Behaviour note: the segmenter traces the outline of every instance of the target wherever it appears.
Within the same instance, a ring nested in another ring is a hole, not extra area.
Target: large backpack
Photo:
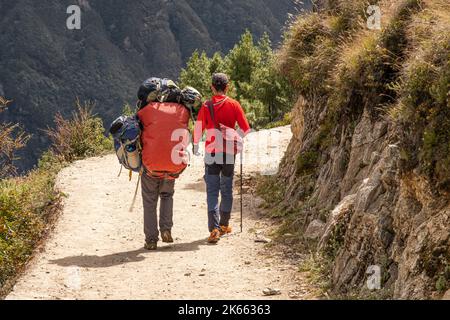
[[[188,130],[189,118],[195,123],[194,113],[202,104],[202,95],[195,89],[189,86],[182,90],[171,80],[152,77],[144,81],[138,91],[138,114],[134,117],[120,117],[113,125],[120,127],[120,131],[113,135],[116,148],[116,153],[123,167],[136,172],[145,169],[147,174],[156,177],[171,179],[175,179],[187,168],[187,163],[173,163],[171,157],[173,152],[178,152],[181,157],[187,156],[187,147],[189,134]],[[183,131],[183,144],[172,140],[172,133],[178,130]],[[145,128],[142,138],[138,139],[141,134],[141,128]],[[139,155],[139,160],[134,158]]]
[[[140,140],[141,132],[139,121],[136,116],[121,116],[112,123],[109,131],[110,131],[114,141],[114,145],[117,157],[121,165],[127,169],[134,172],[140,172],[142,167],[141,152],[142,149]]]
[[[162,103],[154,102],[149,104],[138,112],[138,116],[143,127],[141,140],[143,145],[142,160],[145,171],[147,175],[157,178],[170,179],[177,179],[186,168],[189,155],[187,149],[189,142],[189,135],[188,126],[190,118],[190,112],[186,107],[179,103],[172,103],[166,102]]]

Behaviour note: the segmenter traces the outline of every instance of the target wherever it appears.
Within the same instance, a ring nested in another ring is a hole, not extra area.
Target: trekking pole
[[[135,203],[136,201],[139,187],[139,183],[140,184],[143,172],[143,170],[142,169],[139,173],[138,179],[134,195],[131,205],[129,209],[130,214],[132,211],[133,213]]]
[[[240,225],[241,233],[243,233],[243,149],[241,152],[240,171]]]

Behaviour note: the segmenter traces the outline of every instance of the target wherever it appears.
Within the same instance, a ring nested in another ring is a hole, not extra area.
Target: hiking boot
[[[208,243],[214,244],[218,242],[220,239],[220,231],[218,229],[214,229],[211,233],[209,238],[208,239]]]
[[[161,234],[162,241],[165,243],[173,243],[174,241],[171,235],[171,231],[169,230],[165,230],[167,231],[162,231]]]
[[[153,251],[157,250],[157,242],[155,241],[149,241],[151,242],[146,242],[144,247],[146,250]]]
[[[227,235],[228,234],[232,233],[232,228],[229,226],[220,226],[220,235],[223,236]]]

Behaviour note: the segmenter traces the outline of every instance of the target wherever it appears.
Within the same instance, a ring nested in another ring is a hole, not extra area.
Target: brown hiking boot
[[[157,242],[155,241],[149,241],[151,242],[146,242],[144,247],[146,250],[153,251],[157,250]]]
[[[208,239],[208,243],[214,244],[218,242],[220,239],[220,231],[218,229],[214,229],[211,233],[209,238]]]
[[[171,232],[170,230],[165,230],[167,231],[162,231],[161,234],[162,241],[165,243],[173,243],[174,241],[172,237]]]
[[[232,228],[229,226],[220,226],[220,235],[222,236],[232,233]]]

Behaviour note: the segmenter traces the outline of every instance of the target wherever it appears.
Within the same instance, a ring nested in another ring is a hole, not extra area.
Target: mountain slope
[[[142,80],[151,75],[177,77],[182,65],[195,49],[203,49],[211,53],[217,50],[228,51],[238,39],[241,33],[248,27],[258,37],[264,32],[268,32],[276,44],[280,39],[281,31],[288,13],[296,10],[292,0],[280,0],[277,7],[272,0],[228,1],[221,2],[207,1],[179,0],[175,1],[159,0],[148,1],[144,0],[125,1],[113,0],[77,0],[82,9],[81,30],[67,30],[66,25],[66,9],[73,1],[44,0],[39,2],[30,0],[1,0],[0,42],[0,94],[15,101],[9,111],[1,116],[7,120],[19,122],[34,135],[26,150],[21,155],[23,159],[20,163],[23,168],[29,168],[48,145],[48,141],[40,130],[51,124],[55,112],[60,111],[66,116],[70,114],[75,98],[97,102],[96,110],[108,124],[119,113],[124,103],[134,103],[136,88]]]

